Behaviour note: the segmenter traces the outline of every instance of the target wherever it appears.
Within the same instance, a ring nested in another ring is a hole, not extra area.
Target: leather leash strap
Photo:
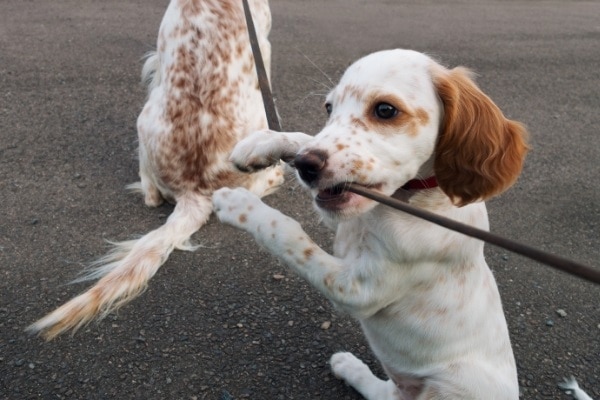
[[[250,9],[248,4],[248,0],[243,0],[243,5],[250,42],[254,58],[258,79],[269,127],[272,131],[281,131],[281,127],[274,103],[269,81],[264,64]]]
[[[540,250],[530,246],[458,222],[410,205],[405,202],[389,197],[355,184],[350,183],[345,185],[346,190],[438,225],[511,251],[562,271],[579,277],[600,285],[600,270]],[[252,49],[255,61],[258,78],[268,122],[269,129],[276,131],[281,131],[281,127],[274,103],[269,82],[260,50],[251,14],[247,0],[242,0]]]

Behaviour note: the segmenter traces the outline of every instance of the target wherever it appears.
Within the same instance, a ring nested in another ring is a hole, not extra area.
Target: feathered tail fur
[[[164,225],[136,240],[116,243],[114,250],[95,263],[97,267],[88,274],[79,280],[96,279],[100,278],[98,282],[87,291],[76,297],[28,327],[29,332],[42,335],[48,341],[67,331],[75,331],[96,318],[101,318],[133,299],[145,290],[148,282],[166,260],[174,249],[191,250],[195,248],[190,245],[189,238],[195,232],[207,221],[212,211],[212,205],[210,197],[197,195],[187,195],[179,199],[173,212]]]
[[[145,61],[142,68],[141,77],[141,81],[143,85],[147,87],[148,94],[156,87],[160,85],[161,80],[160,65],[160,61],[158,53],[155,51],[151,51],[146,53],[144,57]]]

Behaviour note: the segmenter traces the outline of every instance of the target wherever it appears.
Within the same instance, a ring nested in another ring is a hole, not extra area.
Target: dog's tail
[[[192,250],[196,248],[189,243],[190,236],[206,223],[212,211],[211,197],[198,195],[187,195],[178,199],[175,209],[164,225],[136,240],[118,243],[112,251],[96,263],[97,267],[80,280],[101,278],[94,286],[28,327],[26,331],[41,335],[48,341],[69,330],[75,331],[95,318],[103,318],[112,311],[133,299],[144,291],[148,282],[166,260],[173,249]]]
[[[160,85],[162,79],[160,69],[160,62],[158,53],[155,51],[151,51],[146,53],[144,57],[145,61],[142,69],[141,76],[141,80],[142,84],[146,86],[148,94],[150,94],[152,90]]]

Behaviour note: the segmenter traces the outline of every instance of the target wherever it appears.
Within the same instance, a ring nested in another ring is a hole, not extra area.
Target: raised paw
[[[285,182],[284,171],[283,165],[277,165],[257,172],[247,179],[248,184],[247,189],[258,196],[261,197],[271,194],[278,190],[281,185]]]
[[[260,199],[255,195],[243,188],[230,189],[228,188],[223,188],[215,191],[212,198],[214,210],[218,218],[223,222],[229,224],[238,228],[248,230],[254,223],[255,211],[263,205]]]
[[[258,170],[264,169],[279,162],[279,155],[274,145],[275,138],[277,133],[269,130],[261,130],[251,134],[237,143],[230,156],[230,160],[240,171],[247,172],[252,172]]]

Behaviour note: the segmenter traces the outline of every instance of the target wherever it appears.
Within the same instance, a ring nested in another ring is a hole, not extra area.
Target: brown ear
[[[455,205],[462,206],[476,201],[483,200],[503,192],[515,182],[521,170],[525,155],[528,149],[526,141],[527,133],[525,129],[520,123],[506,119],[500,109],[477,86],[470,77],[471,73],[468,69],[459,67],[451,70],[437,69],[433,70],[433,80],[444,107],[444,114],[435,151],[434,168],[438,183],[442,189],[452,200]]]

